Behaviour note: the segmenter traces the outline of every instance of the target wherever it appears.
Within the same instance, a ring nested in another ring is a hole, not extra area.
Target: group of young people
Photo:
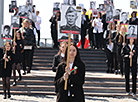
[[[34,22],[27,19],[21,19],[19,20],[23,22],[19,22],[22,24],[18,30],[14,30],[13,29],[12,43],[10,42],[6,42],[4,49],[0,49],[0,76],[2,77],[3,85],[4,95],[4,99],[6,99],[7,97],[6,90],[8,90],[8,98],[10,98],[11,97],[10,90],[10,79],[13,71],[13,80],[14,78],[13,86],[15,86],[17,85],[17,81],[21,81],[22,79],[21,71],[20,70],[22,66],[23,72],[24,70],[23,75],[24,75],[31,72],[33,59],[34,49],[36,45],[36,40],[35,36],[36,34],[35,27],[36,29]],[[16,11],[15,16],[18,16],[18,8],[14,10]],[[19,75],[19,77],[17,80],[16,73],[16,69]],[[37,11],[37,16],[39,13],[39,11]],[[15,31],[15,33],[13,32]]]

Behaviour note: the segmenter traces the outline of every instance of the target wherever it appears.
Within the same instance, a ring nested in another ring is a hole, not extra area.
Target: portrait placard
[[[99,10],[100,12],[104,12],[105,10],[104,4],[99,4]]]
[[[132,39],[137,39],[137,28],[138,30],[137,25],[128,25],[127,28],[127,39],[134,38]]]
[[[26,0],[26,4],[29,5],[33,5],[33,0]]]
[[[17,8],[17,4],[16,0],[11,0],[12,9],[16,9]]]
[[[25,5],[21,6],[19,6],[19,12],[20,18],[27,18],[28,14],[28,7]]]
[[[14,30],[15,29],[19,29],[20,21],[19,23],[20,19],[18,16],[11,16],[11,24]]]
[[[8,25],[2,25],[1,38],[4,39],[10,40],[12,37],[12,26]]]
[[[53,5],[53,12],[59,12],[60,10],[60,2],[54,2]]]
[[[112,23],[113,21],[113,13],[114,7],[112,5],[108,5],[110,6],[107,6],[106,17],[106,22],[108,23]]]
[[[9,13],[14,13],[14,9],[13,11],[12,6],[13,5],[9,4]]]
[[[61,22],[60,20],[59,25],[60,33],[75,34],[80,34],[81,26],[81,10],[82,12],[81,7],[71,6],[66,5],[62,5],[61,16]]]
[[[96,1],[90,1],[90,10],[92,10],[96,9]]]
[[[114,21],[120,21],[120,14],[122,11],[122,9],[114,9],[113,12],[113,17]]]
[[[129,12],[121,12],[120,15],[120,24],[129,24]]]

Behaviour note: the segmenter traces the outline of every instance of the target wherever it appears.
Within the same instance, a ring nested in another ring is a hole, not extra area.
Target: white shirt
[[[130,44],[128,45],[131,50],[131,45]],[[132,50],[134,47],[134,43],[132,46]]]
[[[98,30],[98,34],[99,33],[103,32],[103,23],[102,23],[100,18],[95,19],[97,18],[95,18],[92,24],[93,28],[94,26],[93,33],[97,33]],[[94,24],[95,22],[96,26]]]
[[[35,37],[37,34],[36,28],[34,28],[33,30],[34,32]]]
[[[37,20],[35,24],[35,25],[38,31],[39,30],[42,29],[40,27],[41,21],[41,17],[39,16],[37,16]]]

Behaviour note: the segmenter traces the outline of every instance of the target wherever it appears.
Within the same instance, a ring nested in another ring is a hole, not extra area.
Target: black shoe
[[[105,72],[109,73],[111,71],[109,69]]]
[[[31,73],[29,69],[27,72],[27,73]]]
[[[26,75],[26,72],[24,71],[23,75]]]
[[[16,81],[14,81],[12,85],[12,86],[16,86]]]
[[[5,99],[6,99],[6,95],[2,98]]]
[[[113,69],[112,71],[111,69],[110,73],[114,73]]]
[[[20,75],[18,79],[17,80],[17,81],[21,81],[22,79],[22,77]]]
[[[8,98],[11,98],[11,96],[12,95],[8,94]]]

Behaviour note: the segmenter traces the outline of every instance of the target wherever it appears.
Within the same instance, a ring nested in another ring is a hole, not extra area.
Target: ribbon
[[[77,72],[78,67],[75,66],[74,68],[70,70],[72,74],[73,71],[75,75]]]

